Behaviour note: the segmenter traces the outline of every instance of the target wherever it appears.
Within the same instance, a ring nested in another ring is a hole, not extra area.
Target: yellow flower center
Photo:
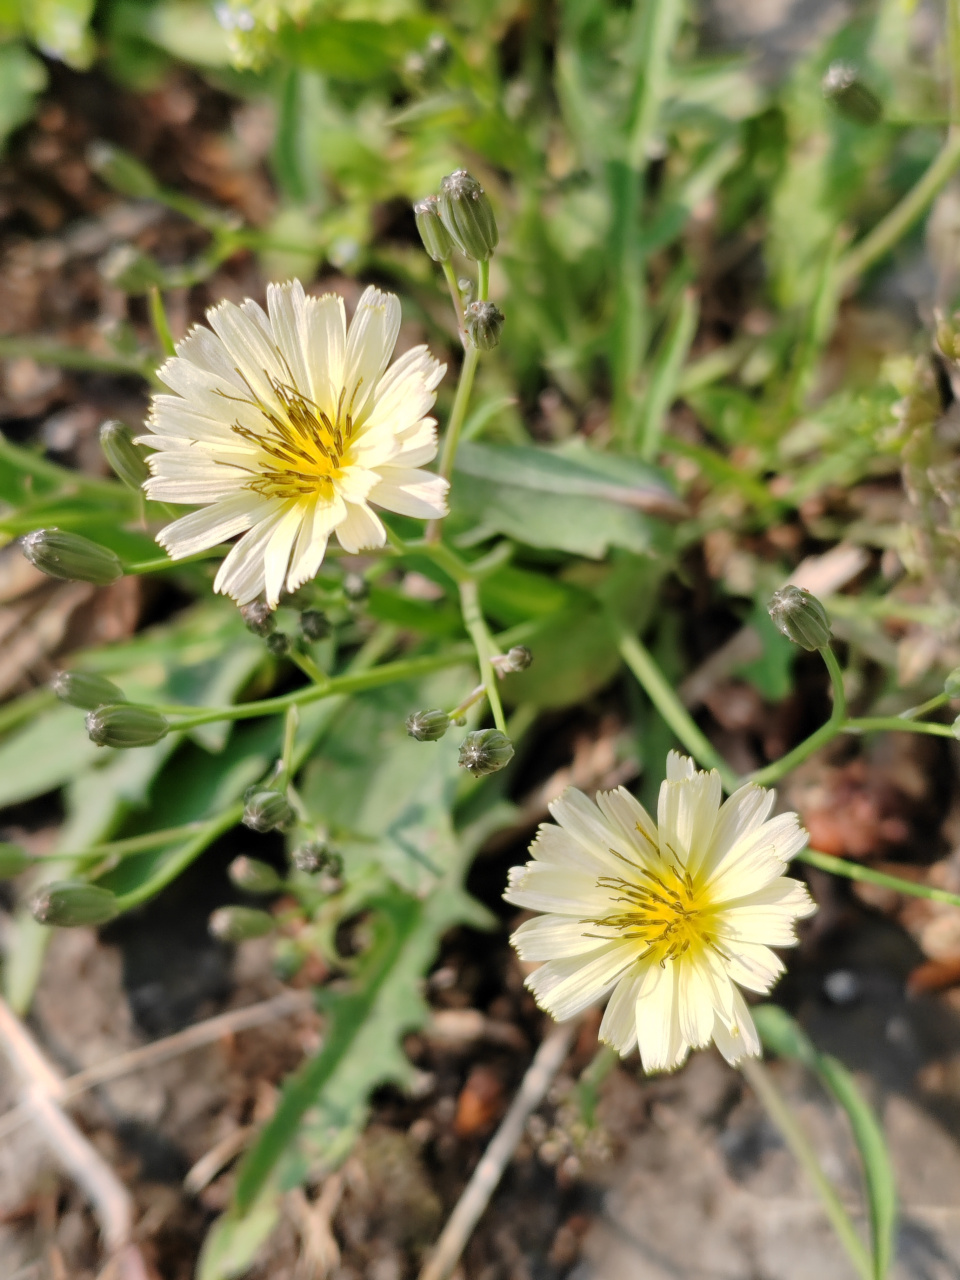
[[[596,924],[616,931],[621,939],[634,939],[647,945],[639,958],[651,955],[662,965],[667,961],[683,955],[693,947],[715,946],[709,922],[711,904],[703,887],[696,887],[690,874],[671,865],[665,865],[656,872],[642,868],[634,868],[635,879],[609,876],[599,877],[597,886],[609,891],[615,909],[596,920]]]
[[[256,466],[247,468],[252,476],[246,486],[266,497],[293,499],[332,491],[332,484],[341,474],[354,430],[352,404],[344,409],[345,390],[341,391],[334,419],[294,386],[269,377],[271,387],[281,406],[280,410],[265,403],[251,391],[253,402],[274,429],[271,434],[261,434],[236,422],[232,426],[233,432],[262,450]]]

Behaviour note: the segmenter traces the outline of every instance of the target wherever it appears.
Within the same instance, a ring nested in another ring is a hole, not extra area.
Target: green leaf
[[[94,0],[30,0],[22,6],[27,26],[36,44],[48,56],[59,59],[78,70],[85,70],[92,63],[95,50],[93,40],[88,28],[94,10]]]
[[[527,446],[498,446],[464,442],[458,451],[451,503],[459,524],[473,525],[459,540],[468,545],[502,533],[530,546],[560,550],[600,560],[613,545],[643,554],[659,550],[664,542],[664,529],[648,513],[665,513],[676,508],[676,498],[656,471],[634,460],[581,450],[575,457]]]
[[[204,1239],[195,1280],[230,1280],[245,1273],[253,1262],[257,1253],[278,1222],[280,1214],[280,1195],[268,1185],[241,1217],[228,1213],[218,1218]]]
[[[439,935],[464,917],[465,895],[452,885],[423,901],[392,888],[366,904],[373,913],[374,940],[360,961],[347,991],[324,990],[319,999],[327,1016],[322,1049],[287,1080],[276,1111],[241,1165],[235,1192],[234,1211],[240,1215],[248,1211],[297,1137],[306,1113],[316,1111],[306,1136],[307,1157],[331,1163],[363,1125],[369,1092],[383,1082],[405,1083],[413,1072],[398,1043],[404,1034],[422,1025],[429,1012],[420,991],[421,977],[434,957]],[[297,1181],[304,1164],[295,1160],[289,1167],[286,1181]]]
[[[47,74],[42,62],[20,44],[11,43],[0,47],[0,150],[11,132],[31,117],[36,97],[46,86]]]
[[[819,1052],[797,1023],[780,1007],[770,1004],[754,1007],[753,1016],[764,1046],[781,1056],[799,1061],[816,1075],[847,1115],[862,1163],[871,1229],[871,1248],[875,1280],[884,1280],[893,1259],[897,1212],[896,1185],[890,1156],[879,1120],[861,1092],[853,1076],[835,1057]]]

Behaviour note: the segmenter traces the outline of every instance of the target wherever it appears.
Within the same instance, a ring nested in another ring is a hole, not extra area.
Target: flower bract
[[[760,1053],[759,1040],[740,988],[767,993],[784,969],[772,948],[795,945],[795,921],[816,909],[803,884],[783,875],[788,861],[808,840],[794,812],[769,818],[776,795],[755,785],[744,786],[722,804],[719,774],[697,771],[692,761],[671,751],[659,797],[657,823],[625,789],[598,793],[595,803],[571,788],[550,808],[557,824],[541,824],[528,864],[511,869],[506,901],[542,913],[520,925],[511,940],[523,960],[544,962],[526,979],[540,1006],[562,1022],[610,994],[599,1035],[624,1055],[638,1045],[645,1071],[672,1069],[682,1064],[690,1050],[715,1042],[729,1062]]]
[[[436,421],[428,415],[445,368],[420,345],[390,364],[400,325],[399,299],[370,287],[363,293],[348,329],[341,296],[307,296],[298,281],[268,287],[266,312],[254,301],[225,302],[207,312],[210,328],[195,326],[158,374],[173,393],[154,397],[148,434],[137,441],[153,447],[145,489],[150,499],[201,507],[166,526],[156,539],[177,560],[242,534],[220,566],[214,587],[244,605],[263,593],[274,608],[283,589],[292,592],[317,574],[332,533],[348,553],[383,546],[387,534],[373,507],[427,520],[445,515],[447,481],[420,468],[436,455]]]

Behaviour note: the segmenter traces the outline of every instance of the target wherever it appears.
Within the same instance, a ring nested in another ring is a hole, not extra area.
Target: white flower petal
[[[734,1020],[727,1024],[718,1014],[714,1026],[713,1037],[718,1048],[729,1064],[734,1065],[745,1056],[759,1056],[761,1046],[752,1018],[742,997],[734,990]]]
[[[264,588],[264,555],[266,547],[284,513],[283,504],[275,500],[264,504],[264,513],[259,523],[255,525],[235,544],[222,563],[214,581],[214,590],[219,593],[228,594],[240,605],[248,603],[256,598]]]
[[[807,832],[799,826],[799,821],[795,812],[777,816],[744,836],[723,856],[709,879],[711,896],[715,902],[726,902],[749,894],[763,887],[782,873],[788,860],[804,848],[808,840]]]
[[[636,859],[632,856],[635,848],[620,832],[613,831],[605,821],[598,807],[577,789],[570,787],[549,806],[551,814],[565,831],[571,836],[605,868],[606,874],[617,876],[628,874]]]
[[[320,297],[310,297],[305,300],[304,327],[304,344],[311,399],[333,419],[336,414],[339,399],[344,386],[344,364],[346,344],[346,321],[343,300],[339,295],[326,294]]]
[[[444,478],[422,470],[387,466],[380,471],[382,478],[369,492],[369,501],[384,509],[404,515],[427,519],[444,517],[448,511],[446,497],[449,486]]]
[[[346,508],[338,495],[334,494],[330,501],[316,501],[311,509],[305,512],[297,542],[292,552],[286,587],[291,593],[316,576],[322,563],[330,534],[345,516]]]
[[[628,846],[635,848],[645,856],[657,856],[659,852],[657,827],[647,811],[622,785],[617,790],[597,793],[596,802],[605,819],[615,831],[619,832]]]
[[[386,532],[380,520],[365,504],[347,502],[344,519],[336,528],[337,539],[345,552],[354,553],[383,546],[386,541]]]
[[[257,519],[263,504],[259,496],[246,491],[242,492],[182,517],[164,528],[156,539],[168,552],[173,559],[180,559],[215,546],[226,539],[246,531]]]
[[[709,844],[716,823],[722,793],[719,775],[715,769],[709,772],[695,771],[679,778],[671,778],[668,757],[668,777],[661,786],[658,807],[658,827],[661,852],[665,855],[671,854],[686,868],[692,853]],[[674,774],[684,771],[680,762],[685,758],[679,757],[673,768]]]
[[[766,790],[753,784],[747,784],[731,795],[719,809],[712,837],[688,863],[688,868],[693,875],[701,871],[707,875],[712,873],[722,859],[742,837],[759,828],[767,819],[776,799],[776,791]]]
[[[371,285],[363,293],[349,327],[345,359],[344,384],[346,388],[346,406],[353,416],[354,423],[363,424],[366,409],[372,404],[375,390],[395,347],[400,325],[400,304],[395,295],[383,293]]]
[[[610,998],[598,1031],[599,1039],[609,1044],[619,1052],[624,1057],[637,1045],[637,1001],[646,973],[646,967],[641,964],[628,971],[618,982]]]
[[[512,867],[508,874],[508,885],[503,897],[508,902],[527,909],[573,916],[580,920],[587,914],[593,918],[607,914],[611,906],[609,892],[598,888],[595,874],[558,867],[542,862],[532,862],[520,867]]]
[[[303,520],[303,510],[299,504],[292,504],[285,512],[264,549],[264,579],[266,602],[270,608],[275,608],[279,601],[279,596],[285,580],[292,550]]]
[[[558,1021],[564,1021],[579,1014],[602,998],[623,973],[636,959],[636,948],[617,942],[607,944],[598,952],[592,953],[585,959],[579,956],[551,960],[529,975],[525,984],[537,998],[538,1003]]]
[[[642,1064],[646,1072],[675,1069],[685,1060],[690,1047],[682,1035],[678,1010],[678,969],[674,964],[662,968],[654,963],[647,970],[638,996],[636,1008],[637,1035]]]
[[[588,922],[552,914],[535,917],[523,923],[515,930],[510,939],[520,958],[525,961],[541,961],[584,954],[605,945],[607,941],[588,934],[592,925]]]

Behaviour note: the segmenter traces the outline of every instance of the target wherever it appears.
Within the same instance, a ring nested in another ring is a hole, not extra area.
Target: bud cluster
[[[490,258],[499,241],[499,234],[492,206],[481,184],[463,168],[443,178],[438,195],[430,195],[413,206],[418,229],[427,252],[434,261],[447,262],[456,250],[472,260],[484,262]]]

